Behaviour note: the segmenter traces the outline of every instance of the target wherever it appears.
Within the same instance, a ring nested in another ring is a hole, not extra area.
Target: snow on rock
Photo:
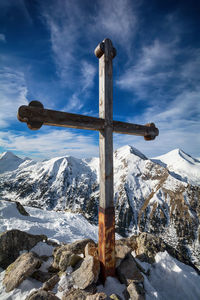
[[[30,250],[34,252],[38,255],[41,256],[45,253],[46,256],[51,256],[53,252],[54,247],[45,243],[46,242],[40,242],[38,243]]]
[[[1,271],[3,272],[0,272],[0,299],[3,300],[25,300],[29,293],[37,289],[41,288],[42,284],[43,283],[36,281],[38,280],[32,279],[30,278],[23,281],[19,287],[8,293],[5,291],[5,287],[2,285],[3,279],[5,275],[5,271]]]

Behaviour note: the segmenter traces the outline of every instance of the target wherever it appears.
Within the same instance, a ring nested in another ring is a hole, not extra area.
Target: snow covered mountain
[[[12,171],[18,168],[18,167],[22,162],[23,164],[23,159],[20,158],[15,155],[11,152],[7,151],[9,152],[5,152],[1,154],[0,155],[0,172],[3,173],[8,171]]]
[[[190,183],[190,184],[200,186],[200,160],[193,158],[182,150],[178,149],[176,149],[166,154],[153,159],[153,161],[167,168],[173,176],[177,176],[177,178],[179,178],[183,181]]]
[[[175,150],[163,156],[150,160],[135,148],[126,146],[114,151],[114,197],[116,212],[116,229],[121,234],[129,234],[141,231],[146,231],[161,236],[170,244],[190,256],[194,263],[198,264],[200,252],[199,244],[200,234],[200,228],[199,224],[200,216],[200,162],[180,150]],[[82,213],[91,223],[97,223],[99,192],[99,178],[98,174],[99,162],[98,158],[93,158],[89,160],[83,160],[68,156],[55,158],[41,162],[36,162],[29,160],[22,161],[15,169],[11,170],[5,166],[2,170],[0,166],[0,197],[4,200],[18,201],[22,204],[58,211],[70,211]]]

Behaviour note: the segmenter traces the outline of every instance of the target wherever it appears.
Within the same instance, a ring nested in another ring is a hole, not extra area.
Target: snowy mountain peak
[[[175,175],[181,176],[185,181],[194,185],[200,185],[200,161],[194,158],[180,149],[175,149],[161,156],[157,157],[151,160],[169,169],[169,171]]]
[[[0,160],[5,159],[17,159],[15,158],[19,159],[20,158],[15,155],[10,151],[5,151],[7,152],[3,152],[0,156]]]
[[[177,148],[161,156],[155,158],[158,159],[163,160],[167,161],[167,160],[172,162],[172,163],[178,160],[184,160],[191,164],[200,164],[200,161],[188,154],[181,149]]]
[[[135,148],[129,145],[125,145],[127,146],[124,146],[120,148],[115,151],[115,156],[120,157],[118,158],[122,157],[126,157],[130,155],[131,154],[132,154],[144,160],[147,160],[147,157],[138,150]]]
[[[21,163],[23,163],[24,160],[13,154],[12,152],[8,151],[3,153],[0,155],[0,173],[3,173],[8,171],[12,171],[18,168]]]

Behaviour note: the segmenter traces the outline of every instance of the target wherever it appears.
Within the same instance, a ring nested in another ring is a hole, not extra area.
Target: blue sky
[[[8,1],[2,0],[0,4],[0,152],[9,150],[18,155],[36,158],[47,158],[63,155],[72,155],[76,157],[98,156],[98,132],[92,132],[84,130],[66,129],[44,126],[39,131],[30,131],[24,123],[20,123],[16,118],[18,107],[28,103],[32,100],[39,100],[46,108],[94,116],[98,117],[98,60],[94,54],[95,47],[106,37],[110,38],[117,51],[117,55],[113,61],[114,81],[113,102],[114,120],[143,124],[150,122],[154,122],[160,130],[160,135],[155,141],[147,142],[141,137],[114,134],[114,149],[127,144],[137,148],[147,156],[152,157],[163,154],[175,148],[180,148],[195,157],[200,157],[200,40],[199,36],[200,26],[200,2],[192,0],[188,1],[130,0],[61,0],[12,0]]]

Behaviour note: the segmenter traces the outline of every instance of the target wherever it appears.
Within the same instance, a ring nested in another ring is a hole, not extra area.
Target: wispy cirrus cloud
[[[147,142],[141,137],[118,135],[115,136],[115,147],[119,147],[125,144],[130,144],[139,149],[148,156],[157,156],[162,153],[163,154],[176,148],[180,148],[187,152],[195,157],[199,157],[199,149],[200,137],[199,133],[200,107],[200,89],[198,88],[195,90],[184,90],[174,98],[171,102],[162,104],[161,106],[153,104],[145,110],[143,114],[134,119],[129,118],[128,122],[139,124],[145,124],[153,121],[159,129],[159,136],[153,141]]]
[[[56,66],[58,75],[61,81],[61,85],[69,90],[73,90],[72,96],[68,98],[66,106],[62,109],[68,111],[72,109],[76,112],[80,111],[83,105],[90,93],[91,88],[93,87],[95,75],[97,71],[97,65],[94,66],[91,62],[82,57],[86,53],[88,49],[86,44],[84,44],[82,33],[83,29],[87,31],[88,25],[88,19],[87,14],[81,12],[84,10],[84,5],[82,8],[78,1],[67,1],[57,2],[51,1],[48,7],[42,5],[43,16],[50,33],[50,37],[53,56]],[[83,41],[83,46],[80,45]]]
[[[12,151],[21,152],[25,156],[30,156],[36,159],[41,159],[50,158],[58,156],[71,155],[79,158],[97,156],[98,154],[98,146],[95,142],[94,135],[85,136],[85,135],[75,133],[71,132],[73,131],[53,129],[49,130],[41,129],[40,132],[35,132],[31,135],[24,132],[18,133],[13,132],[15,131],[5,132],[0,132],[0,142],[3,147],[8,150]]]
[[[161,42],[158,38],[149,45],[142,46],[141,53],[137,61],[124,72],[118,79],[117,83],[120,88],[129,90],[134,92],[140,97],[146,99],[149,94],[150,90],[153,97],[157,92],[157,97],[161,91],[162,94],[162,89],[164,89],[169,80],[177,76],[176,72],[174,72],[174,66],[176,58],[178,54],[177,50],[176,41],[169,43]]]
[[[48,6],[41,4],[42,10],[42,15],[45,21],[50,33],[50,39],[58,74],[63,81],[63,83],[69,84],[67,83],[73,84],[75,79],[76,80],[79,72],[80,64],[80,41],[82,37],[81,33],[88,20],[85,14],[82,14],[81,7],[77,1],[65,1],[50,1]]]
[[[11,69],[12,68],[5,67],[0,70],[0,108],[1,106],[0,113],[0,127],[3,128],[10,125],[10,123],[14,123],[17,119],[17,115],[18,107],[21,105],[26,105],[27,103],[27,89],[25,81],[24,75],[22,72]]]
[[[136,5],[138,5],[138,1],[133,2],[129,0],[120,0],[116,1],[114,0],[106,1],[108,0],[103,0],[98,2],[98,10],[96,16],[94,16],[95,23],[94,30],[97,32],[101,31],[105,35],[102,37],[108,37],[112,39],[122,46],[126,50],[130,50],[130,44],[131,46],[130,40],[133,40],[135,33],[137,32],[138,26],[137,27],[138,20],[136,12]]]
[[[71,112],[72,112],[72,113],[76,111],[76,112],[81,110],[84,104],[84,103],[81,99],[79,93],[74,93],[70,99],[68,99],[67,103],[62,109],[62,111]]]
[[[83,107],[85,98],[89,96],[90,94],[90,90],[93,86],[94,82],[94,78],[96,73],[96,68],[91,64],[86,61],[82,61],[80,64],[80,72],[82,76],[81,77],[77,86],[76,90],[68,100],[67,103],[62,109],[64,111],[71,112],[69,111],[75,112],[79,112]]]

